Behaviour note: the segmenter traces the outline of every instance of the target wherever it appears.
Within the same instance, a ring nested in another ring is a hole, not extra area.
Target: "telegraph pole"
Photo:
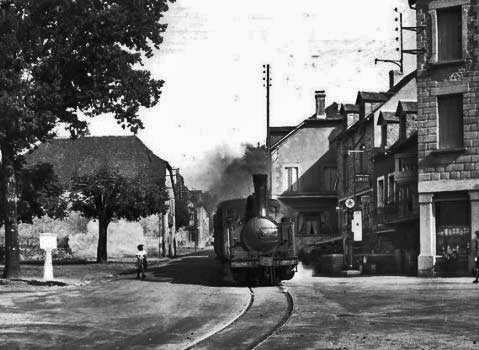
[[[395,50],[400,53],[399,59],[375,59],[375,64],[380,62],[385,63],[390,63],[398,66],[401,74],[405,73],[404,72],[404,54],[417,55],[425,52],[425,48],[417,49],[404,49],[404,32],[407,31],[414,32],[418,32],[424,30],[426,26],[403,26],[403,15],[395,7],[394,11],[400,16],[395,18],[395,22],[399,22],[399,25],[395,29],[396,32],[398,32],[398,36],[395,39],[399,45]]]
[[[263,77],[264,84],[263,85],[266,89],[266,140],[267,160],[269,188],[269,192],[270,198],[272,193],[272,164],[270,134],[270,97],[271,77],[271,69],[270,64],[265,64],[267,65],[263,65],[263,72],[264,76]]]

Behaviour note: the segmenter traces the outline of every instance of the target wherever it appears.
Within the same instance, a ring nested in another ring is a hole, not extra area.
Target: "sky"
[[[137,135],[153,152],[181,170],[190,188],[205,189],[211,184],[203,170],[212,154],[221,155],[229,154],[240,155],[245,143],[264,143],[266,131],[265,110],[265,90],[262,84],[262,64],[270,63],[272,68],[271,107],[271,122],[273,126],[297,124],[314,113],[314,90],[326,89],[326,103],[354,103],[358,90],[382,91],[388,88],[388,71],[396,67],[390,64],[374,64],[374,58],[398,58],[395,25],[395,8],[404,13],[404,25],[415,25],[414,11],[409,9],[406,0],[300,0],[296,1],[274,0],[175,0],[164,19],[168,26],[162,46],[146,64],[155,78],[166,80],[159,104],[151,109],[142,109],[140,115],[146,127]],[[89,122],[91,135],[128,135],[108,115]],[[415,57],[411,56],[406,59],[406,74],[415,68]],[[415,48],[414,34],[406,35],[406,48]]]

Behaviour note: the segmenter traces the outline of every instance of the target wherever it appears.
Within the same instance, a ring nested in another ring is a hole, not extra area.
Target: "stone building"
[[[381,113],[378,122],[382,128],[381,147],[374,157],[374,166],[373,181],[376,185],[374,189],[375,207],[374,233],[369,240],[369,254],[374,249],[375,253],[382,254],[378,272],[389,273],[396,273],[412,275],[417,273],[417,257],[419,253],[419,215],[417,196],[417,130],[415,120],[417,116],[417,102],[400,101],[396,113]],[[375,257],[378,263],[379,258]]]
[[[325,91],[317,91],[315,95],[316,111],[313,116],[309,117],[296,126],[276,127],[270,128],[272,144],[271,150],[272,164],[272,197],[279,200],[290,216],[294,218],[299,248],[304,248],[337,234],[337,226],[336,209],[337,197],[336,192],[337,180],[336,149],[330,147],[329,139],[342,127],[342,118],[339,114],[338,106],[335,102],[325,109]]]
[[[385,92],[369,92],[359,91],[355,105],[342,105],[341,110],[345,129],[331,140],[337,150],[338,180],[338,205],[339,231],[345,235],[350,234],[353,211],[361,211],[363,241],[375,241],[376,233],[376,206],[378,198],[376,194],[378,183],[373,177],[375,169],[374,156],[381,150],[381,146],[386,147],[393,143],[393,139],[389,139],[383,137],[387,131],[398,129],[398,123],[391,123],[391,119],[396,119],[395,114],[400,100],[416,100],[416,71],[405,76],[396,84],[391,80],[389,90]],[[354,251],[359,254],[376,249],[359,242],[354,244]],[[350,209],[346,207],[345,203],[349,198],[354,200],[354,208]],[[378,123],[381,115],[384,123]],[[369,235],[374,235],[370,240]],[[395,136],[398,137],[398,130]]]
[[[477,24],[479,13],[479,2],[475,0],[409,0],[411,6],[416,6],[417,24],[420,28],[417,32],[417,47],[420,52],[417,59],[418,105],[418,148],[420,224],[420,250],[418,271],[420,275],[431,275],[444,271],[457,274],[469,273],[473,268],[473,258],[477,251],[477,240],[479,232],[479,119],[477,110],[479,98],[479,47],[477,29]]]

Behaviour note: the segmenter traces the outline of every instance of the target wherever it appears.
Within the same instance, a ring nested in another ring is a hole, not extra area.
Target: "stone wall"
[[[469,5],[464,6],[463,10],[467,12],[468,44],[467,54],[464,61],[453,64],[439,66],[431,64],[432,42],[431,16],[429,14],[429,1],[419,1],[417,8],[417,24],[426,26],[426,30],[419,32],[417,36],[417,47],[427,49],[426,54],[418,56],[418,148],[420,192],[428,188],[437,190],[441,184],[446,185],[442,180],[457,180],[467,184],[472,179],[479,179],[479,117],[478,113],[479,89],[479,52],[477,31],[479,6],[477,0],[472,0]],[[452,153],[437,153],[438,145],[438,130],[437,95],[463,93],[464,99],[463,109],[464,137],[464,150]],[[465,185],[463,189],[471,186]]]
[[[43,252],[39,247],[39,233],[44,232],[51,232],[57,234],[58,249],[54,251],[54,259],[78,259],[95,260],[98,237],[98,222],[94,220],[90,221],[77,213],[73,212],[70,216],[62,220],[55,220],[48,217],[34,218],[32,224],[19,223],[19,241],[22,260],[43,260]],[[149,256],[158,256],[159,248],[159,223],[157,215],[142,219],[138,222],[128,222],[124,220],[118,220],[111,223],[108,228],[108,241],[107,246],[109,258],[121,258],[133,256],[136,252],[138,243],[144,244]],[[0,246],[4,246],[4,231],[3,226],[0,230]]]

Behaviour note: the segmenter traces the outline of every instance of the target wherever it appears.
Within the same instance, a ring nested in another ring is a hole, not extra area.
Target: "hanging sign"
[[[352,209],[355,205],[355,203],[354,199],[350,198],[348,198],[347,200],[346,198],[345,205],[348,209]]]

